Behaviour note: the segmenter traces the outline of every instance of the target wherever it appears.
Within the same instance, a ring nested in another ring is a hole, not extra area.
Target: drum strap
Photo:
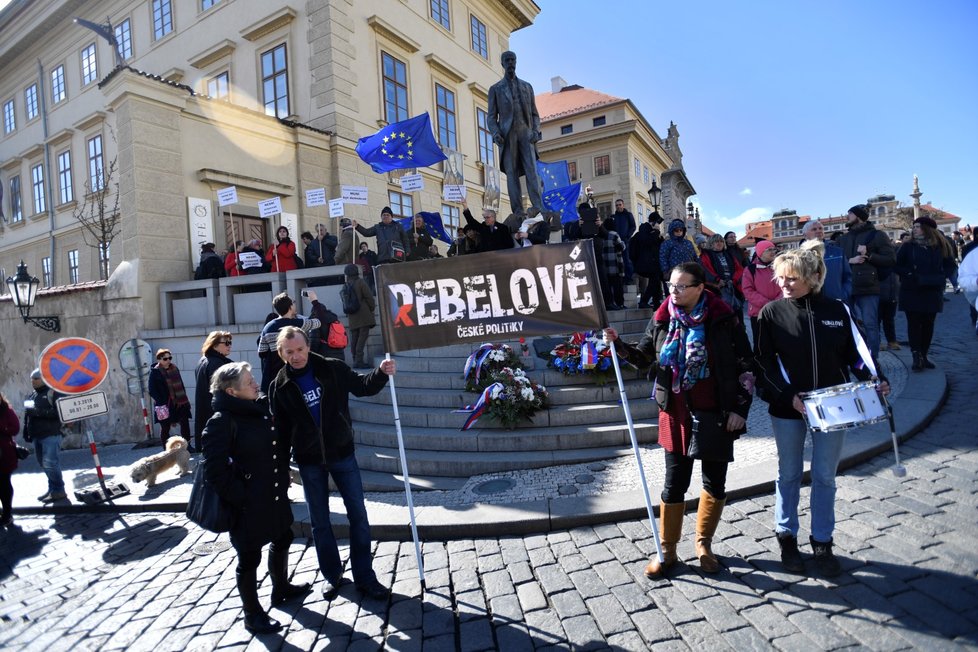
[[[841,302],[847,313],[850,319],[850,325],[857,350],[863,363],[870,372],[873,379],[878,379],[878,372],[873,358],[857,326],[848,306],[845,302]],[[781,372],[785,381],[790,384],[790,380],[779,355],[778,361]]]

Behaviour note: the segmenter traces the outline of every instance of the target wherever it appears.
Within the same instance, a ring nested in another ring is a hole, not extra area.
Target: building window
[[[115,27],[115,37],[118,44],[118,51],[124,60],[129,60],[132,56],[131,26],[130,19],[127,18],[120,23]]]
[[[68,250],[69,280],[69,284],[77,284],[79,281],[79,272],[78,249]]]
[[[479,149],[479,160],[488,165],[495,165],[494,160],[494,143],[491,134],[488,129],[488,113],[480,108],[476,108],[477,120],[477,129]]]
[[[600,116],[593,119],[592,124],[593,127],[597,127],[602,126],[606,124],[606,116]]]
[[[449,10],[449,4],[448,0],[430,0],[431,18],[448,30],[451,29]]]
[[[635,217],[639,220],[641,220],[644,216],[644,204],[638,201],[637,206],[637,212]]]
[[[602,155],[594,157],[594,177],[611,174],[610,155]]]
[[[436,108],[439,142],[442,146],[457,150],[456,126],[455,93],[437,84],[435,84],[436,96]]]
[[[37,85],[33,84],[25,90],[25,109],[28,122],[38,116],[38,102]]]
[[[97,76],[96,45],[93,43],[82,50],[81,54],[82,72],[82,86],[86,85],[96,80]]]
[[[385,120],[389,123],[399,122],[408,119],[408,100],[406,80],[406,64],[386,53],[382,54],[384,103],[385,107]]]
[[[650,170],[647,166],[643,166],[643,181],[646,185],[650,184]]]
[[[266,114],[280,118],[285,118],[290,114],[289,105],[286,48],[285,43],[261,54],[264,104]]]
[[[52,283],[51,272],[51,261],[50,257],[43,257],[41,262],[42,264],[42,282],[44,287],[51,287]]]
[[[634,171],[636,178],[641,178],[641,164],[639,158],[634,158]]]
[[[561,136],[562,135],[567,135],[573,133],[573,126],[574,125],[571,124],[567,125],[562,125],[560,129]]]
[[[46,206],[44,188],[44,172],[42,163],[31,168],[31,175],[34,215],[44,213]]]
[[[23,218],[20,176],[14,176],[9,179],[10,196],[11,222],[20,222]]]
[[[68,149],[58,155],[58,173],[59,179],[60,201],[62,204],[67,203],[73,200],[73,189],[71,175],[71,155]]]
[[[100,191],[103,186],[103,162],[102,139],[100,135],[92,138],[88,141],[89,184],[89,187],[92,192]]]
[[[206,10],[220,2],[220,0],[202,0],[201,5],[201,11]]]
[[[58,103],[66,98],[65,76],[64,71],[64,65],[58,65],[51,73],[52,99],[53,103]]]
[[[172,9],[170,0],[153,0],[152,4],[153,18],[154,40],[158,40],[171,32],[173,28],[172,19]]]
[[[14,100],[11,100],[3,104],[4,133],[10,133],[16,129],[15,107]]]
[[[578,177],[577,170],[577,165],[576,160],[572,162],[568,162],[568,170],[569,178],[571,182],[576,181]]]
[[[488,49],[487,30],[485,24],[474,16],[470,16],[471,36],[471,49],[485,59],[488,59]]]
[[[441,213],[446,232],[453,237],[455,236],[456,232],[460,225],[460,214],[458,206],[447,204],[441,204]]]
[[[389,199],[389,205],[395,218],[400,218],[413,216],[413,199],[411,195],[391,190],[388,191]]]
[[[209,79],[207,83],[207,93],[211,98],[229,100],[229,73],[225,71]]]

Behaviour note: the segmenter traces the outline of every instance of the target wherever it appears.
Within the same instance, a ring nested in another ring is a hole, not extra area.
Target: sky
[[[551,89],[551,77],[561,75],[567,82],[632,100],[661,138],[672,120],[678,127],[685,171],[697,193],[691,200],[700,207],[702,221],[713,230],[744,232],[746,223],[770,218],[773,212],[786,208],[817,217],[836,216],[878,194],[892,194],[906,205],[912,204],[913,174],[919,175],[922,200],[978,226],[978,2],[971,0],[934,0],[928,4],[903,0],[742,1],[688,0],[683,2],[639,1],[535,0],[541,11],[533,25],[513,33],[509,46],[518,55],[517,76],[530,82],[538,94]]]

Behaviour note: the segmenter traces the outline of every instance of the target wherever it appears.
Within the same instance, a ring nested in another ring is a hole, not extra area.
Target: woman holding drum
[[[775,277],[782,288],[783,298],[767,304],[760,312],[756,355],[761,375],[759,382],[764,388],[778,453],[778,476],[776,484],[775,522],[783,568],[796,572],[804,571],[804,563],[797,546],[799,497],[803,471],[803,456],[806,434],[811,429],[803,418],[807,410],[799,394],[848,383],[850,370],[862,380],[868,380],[872,374],[862,366],[852,319],[843,302],[825,297],[820,293],[826,270],[822,254],[823,243],[813,240],[797,249],[778,255],[773,264]],[[835,477],[845,437],[843,428],[812,432],[811,493],[811,541],[817,569],[822,576],[837,576],[842,569],[832,550],[834,524]],[[877,390],[884,395],[889,393],[888,383],[883,379]]]

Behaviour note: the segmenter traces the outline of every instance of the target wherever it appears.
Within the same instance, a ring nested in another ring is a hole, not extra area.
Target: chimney
[[[566,80],[559,76],[555,76],[551,78],[552,89],[552,93],[556,94],[560,92],[564,88],[568,85]]]

